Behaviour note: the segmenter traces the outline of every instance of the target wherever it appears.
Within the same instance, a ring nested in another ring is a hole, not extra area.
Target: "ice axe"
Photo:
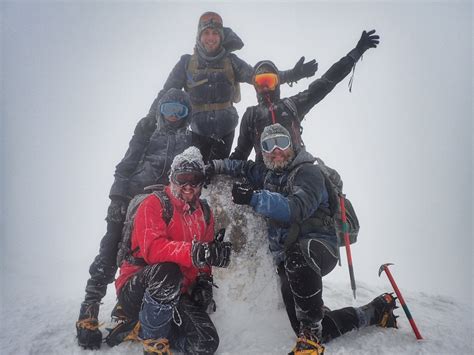
[[[340,200],[341,215],[342,223],[342,229],[344,233],[344,242],[348,264],[349,273],[351,285],[352,290],[354,299],[356,299],[356,284],[354,274],[352,258],[349,235],[349,228],[347,220],[346,211],[344,200],[345,195],[342,194],[339,196]]]
[[[380,276],[384,270],[396,294],[405,313],[414,332],[416,337],[418,340],[423,339],[408,308],[402,295],[388,267],[390,265],[394,265],[391,263],[385,263],[387,264],[382,264],[379,269],[378,275]]]

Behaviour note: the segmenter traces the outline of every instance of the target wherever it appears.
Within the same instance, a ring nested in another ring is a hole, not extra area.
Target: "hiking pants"
[[[191,301],[187,294],[181,294],[182,274],[177,264],[171,263],[159,263],[161,264],[148,265],[131,277],[124,285],[120,291],[118,297],[119,303],[122,307],[125,314],[131,319],[139,319],[141,325],[139,336],[143,339],[152,339],[167,338],[172,348],[187,354],[214,354],[219,344],[219,338],[215,327],[205,309],[197,306]]]
[[[204,161],[208,162],[215,159],[224,159],[229,157],[231,150],[233,142],[235,131],[233,131],[218,140],[213,138],[204,136],[194,133],[193,136],[193,141],[200,150]]]

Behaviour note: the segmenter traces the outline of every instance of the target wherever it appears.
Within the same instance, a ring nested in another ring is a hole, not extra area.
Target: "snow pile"
[[[232,179],[219,175],[203,194],[208,200],[214,211],[217,222],[216,229],[226,227],[226,240],[232,241],[234,253],[230,267],[226,269],[214,269],[215,281],[219,288],[214,290],[218,309],[212,316],[220,334],[220,346],[217,354],[239,355],[247,353],[265,355],[285,354],[290,351],[295,341],[280,295],[277,279],[266,239],[266,229],[264,219],[251,212],[251,207],[234,205],[230,200]],[[61,290],[61,284],[51,288],[49,283],[40,277],[30,278],[11,271],[6,276],[0,319],[0,354],[142,354],[141,344],[127,343],[110,349],[106,344],[98,351],[83,350],[77,346],[75,336],[75,323],[83,296],[82,291],[72,296],[70,290]],[[401,308],[395,312],[399,317],[399,329],[387,329],[371,327],[349,333],[326,344],[326,355],[343,354],[454,354],[461,355],[473,353],[472,305],[461,304],[450,298],[430,295],[420,292],[405,292],[404,297],[424,339],[417,341]],[[390,290],[387,282],[383,282],[383,287],[357,282],[357,301],[353,300],[349,283],[338,283],[325,279],[324,284],[324,299],[327,306],[333,309],[349,306],[361,306],[380,294]],[[99,316],[104,335],[110,324],[110,313],[115,303],[115,291],[110,285]],[[86,280],[76,280],[82,286]]]

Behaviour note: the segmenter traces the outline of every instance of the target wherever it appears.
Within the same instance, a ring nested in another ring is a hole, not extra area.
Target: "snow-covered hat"
[[[285,136],[289,137],[291,143],[291,140],[292,142],[291,136],[288,130],[280,124],[276,123],[265,127],[261,135],[260,143],[269,138],[271,138],[281,136]]]
[[[224,38],[223,23],[223,21],[220,15],[214,12],[209,11],[201,15],[199,21],[198,25],[197,38],[199,42],[202,33],[205,29],[210,28],[216,29],[219,33],[222,42]]]
[[[191,146],[184,151],[180,154],[175,157],[171,165],[170,174],[170,180],[172,180],[172,176],[181,173],[199,173],[204,174],[205,165],[201,154],[198,148]]]

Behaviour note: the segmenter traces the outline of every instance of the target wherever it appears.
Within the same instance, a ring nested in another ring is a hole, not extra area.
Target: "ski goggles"
[[[160,105],[160,113],[165,116],[169,117],[170,116],[174,116],[180,119],[187,117],[189,112],[188,107],[178,102],[166,102]]]
[[[205,181],[205,177],[203,173],[197,172],[181,172],[183,173],[179,173],[173,174],[171,179],[174,184],[179,186],[182,187],[188,185],[189,185],[194,188],[199,187],[203,185]]]
[[[259,74],[255,75],[254,79],[254,83],[257,87],[258,88],[262,89],[263,88],[267,88],[270,90],[275,90],[275,89],[279,83],[278,75],[274,73],[261,73],[263,74]]]
[[[290,147],[291,145],[291,141],[289,137],[285,135],[281,135],[277,136],[272,136],[263,140],[262,139],[261,146],[262,150],[266,153],[270,153],[272,152],[277,148],[284,150]]]

